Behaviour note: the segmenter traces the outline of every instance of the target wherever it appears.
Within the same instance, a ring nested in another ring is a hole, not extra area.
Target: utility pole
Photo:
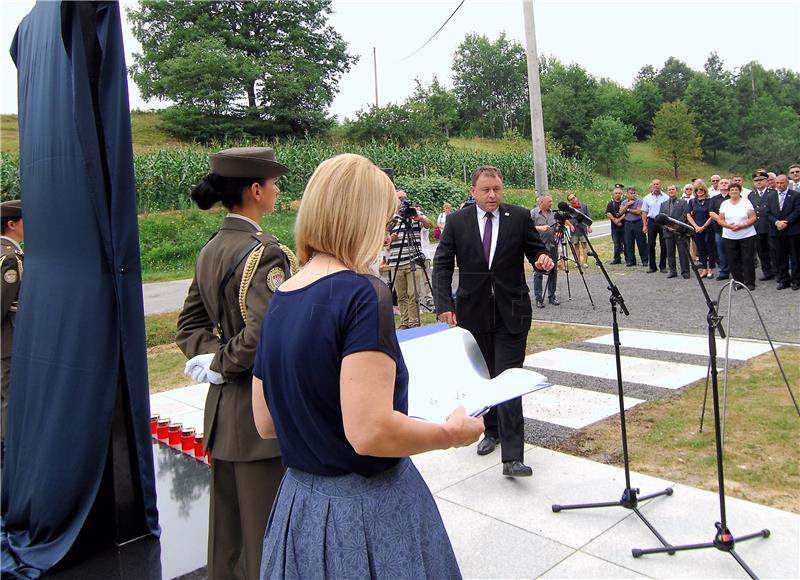
[[[376,47],[373,47],[373,53],[374,75],[375,103],[375,107],[378,108],[379,104],[378,103],[378,89],[377,68]]]
[[[525,25],[528,79],[534,166],[535,190],[537,197],[548,194],[549,190],[547,171],[540,85],[538,52],[537,51],[532,0],[523,0],[524,23]]]

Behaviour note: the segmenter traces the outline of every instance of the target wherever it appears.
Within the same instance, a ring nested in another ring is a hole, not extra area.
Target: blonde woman
[[[688,222],[694,227],[696,232],[693,237],[699,256],[701,277],[713,278],[716,264],[716,252],[714,228],[714,220],[710,215],[711,203],[706,186],[700,182],[694,186],[694,198],[689,200],[689,211],[687,215]]]
[[[396,194],[389,178],[364,157],[348,154],[324,161],[311,177],[303,197],[295,227],[297,248],[303,268],[277,291],[264,320],[254,371],[252,394],[255,424],[262,437],[277,437],[287,469],[264,540],[261,578],[341,578],[345,577],[454,578],[461,577],[451,544],[431,494],[408,455],[475,443],[483,429],[483,420],[467,416],[461,406],[442,424],[414,420],[407,416],[408,375],[394,331],[390,289],[381,281],[367,273],[383,245],[385,226],[396,210]],[[331,211],[336,207],[352,208],[346,212]]]

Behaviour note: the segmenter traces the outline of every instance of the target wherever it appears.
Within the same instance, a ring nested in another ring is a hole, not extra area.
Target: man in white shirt
[[[741,198],[748,199],[750,194],[752,190],[749,189],[743,186],[743,175],[735,175],[731,177],[731,182],[739,185],[741,189]]]
[[[789,189],[800,192],[800,164],[794,164],[789,167],[788,174],[789,179],[788,183]]]
[[[711,176],[710,180],[711,182],[711,186],[708,191],[709,197],[714,197],[720,193],[719,188],[720,176],[716,174]]]

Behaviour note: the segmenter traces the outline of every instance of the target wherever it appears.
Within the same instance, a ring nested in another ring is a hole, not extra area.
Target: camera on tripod
[[[411,201],[406,198],[401,198],[399,203],[398,214],[401,219],[410,219],[417,216],[418,214],[417,210],[413,205]]]
[[[566,221],[570,219],[569,215],[563,212],[555,211],[554,213],[553,211],[554,218],[555,220],[563,226],[563,225]]]

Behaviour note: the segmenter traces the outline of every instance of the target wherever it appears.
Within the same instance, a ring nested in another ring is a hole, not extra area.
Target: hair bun
[[[214,174],[207,174],[191,191],[191,197],[202,211],[211,208],[217,202],[221,201],[221,196],[218,189],[217,178]]]

